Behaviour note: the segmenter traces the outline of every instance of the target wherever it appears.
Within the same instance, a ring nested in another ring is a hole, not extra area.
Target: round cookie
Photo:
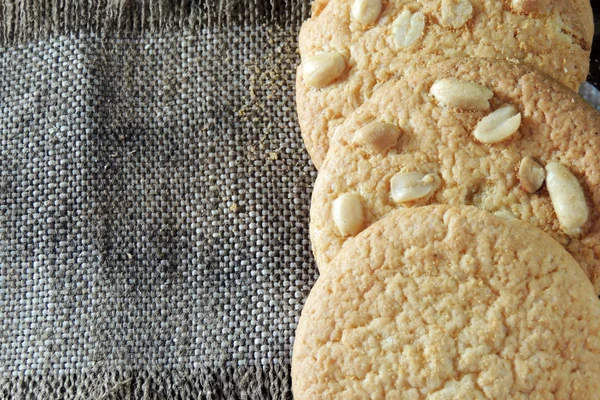
[[[446,61],[408,77],[385,84],[339,128],[328,156],[315,182],[311,205],[310,238],[319,269],[323,273],[345,242],[358,232],[397,208],[432,204],[473,205],[493,213],[522,219],[547,232],[563,245],[582,266],[600,293],[600,128],[600,114],[576,94],[557,82],[522,65],[494,60],[462,59]],[[473,112],[442,104],[431,92],[436,83],[454,81],[482,86],[489,91],[488,109]],[[482,143],[473,135],[479,123],[504,105],[511,105],[520,116],[520,125],[512,135],[497,143]],[[355,210],[360,210],[360,220],[348,231],[333,208],[341,208],[341,195],[355,203]],[[383,137],[391,140],[383,149],[365,139],[364,133],[374,123],[390,129]],[[402,184],[409,188],[414,174],[422,174],[423,181],[411,184],[421,187],[413,201],[402,196]],[[527,172],[547,175],[549,170],[551,193],[545,181],[539,190],[532,190]],[[570,198],[561,195],[571,193],[570,185],[580,186],[579,193]],[[564,218],[573,210],[582,218],[568,221]]]
[[[358,0],[318,1],[314,4],[312,17],[303,24],[299,37],[299,47],[302,63],[298,69],[296,91],[299,122],[305,143],[315,166],[319,168],[328,150],[330,137],[338,125],[369,97],[377,86],[402,73],[409,75],[424,64],[434,63],[453,57],[504,58],[518,60],[552,76],[575,90],[586,78],[589,67],[589,57],[593,35],[593,16],[589,0],[550,1],[546,0],[411,0],[404,1]]]
[[[470,206],[436,205],[395,211],[362,233],[340,253],[329,273],[321,275],[307,299],[297,328],[292,357],[292,378],[294,399],[487,399],[553,398],[596,399],[600,396],[600,307],[591,285],[573,258],[551,237],[519,220],[504,220]]]

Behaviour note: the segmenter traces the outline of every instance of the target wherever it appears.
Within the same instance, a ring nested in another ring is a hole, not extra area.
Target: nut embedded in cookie
[[[309,58],[303,63],[302,72],[305,83],[309,86],[315,88],[323,88],[339,78],[343,73],[346,67],[346,60],[342,54],[335,52],[330,52],[328,53],[321,53]]]
[[[412,13],[408,10],[404,10],[393,23],[392,29],[397,45],[406,48],[415,44],[423,35],[425,28],[425,17],[423,13],[418,11],[419,12]]]
[[[474,137],[480,142],[489,144],[503,141],[517,132],[521,123],[521,113],[519,113],[513,105],[504,105],[481,120],[477,125],[473,133]]]
[[[544,168],[534,161],[529,157],[524,157],[521,162],[519,166],[518,177],[520,182],[523,189],[529,193],[534,193],[539,190],[542,186],[544,182],[545,178],[545,172]]]
[[[354,20],[366,25],[374,23],[380,15],[382,8],[382,0],[354,0],[351,10],[351,14]]]
[[[424,174],[417,172],[399,172],[393,176],[390,182],[391,191],[391,195],[394,201],[401,203],[420,199],[429,195],[435,187],[436,180],[433,174]]]
[[[447,78],[436,81],[431,87],[430,92],[439,103],[445,106],[461,109],[467,111],[483,111],[490,109],[489,100],[493,97],[493,93],[490,89],[472,82],[463,81],[453,78]]]
[[[557,162],[552,162],[546,165],[546,186],[550,195],[551,200],[562,228],[568,235],[575,236],[582,233],[582,228],[588,220],[589,215],[589,211],[584,193],[578,180],[565,166]]]
[[[378,153],[383,153],[395,145],[401,133],[399,128],[395,125],[375,120],[359,129],[356,133],[353,139],[353,142],[371,151]]]
[[[353,236],[360,232],[362,228],[364,219],[362,206],[360,198],[357,194],[349,193],[345,193],[340,196],[333,202],[332,209],[332,214],[334,222],[341,236]]]

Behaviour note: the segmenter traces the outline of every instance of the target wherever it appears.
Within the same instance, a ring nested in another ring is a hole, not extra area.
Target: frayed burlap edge
[[[264,366],[230,367],[209,370],[203,369],[152,372],[141,370],[105,371],[100,370],[76,374],[55,374],[27,376],[15,378],[0,377],[0,397],[4,399],[43,399],[58,398],[84,400],[135,399],[292,399],[291,389],[290,366],[273,364]]]
[[[214,26],[230,26],[236,24],[299,23],[309,15],[311,1],[286,0],[113,0],[5,0],[0,3],[0,45],[7,46],[57,35],[65,35],[81,33],[92,33],[98,35],[110,35],[136,33],[157,33],[174,29],[180,29],[193,32],[199,29]]]

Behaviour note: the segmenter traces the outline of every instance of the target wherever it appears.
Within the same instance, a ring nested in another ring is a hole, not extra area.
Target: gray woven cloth
[[[317,277],[308,237],[309,200],[315,171],[303,147],[295,115],[294,90],[297,34],[301,21],[309,15],[309,2],[288,0],[216,1],[5,1],[0,4],[0,280],[0,399],[290,399],[290,360],[294,329],[304,300]],[[588,89],[585,96],[598,96]]]
[[[289,367],[293,335],[302,304],[316,277],[308,236],[309,199],[315,172],[303,147],[295,114],[294,95],[297,30],[309,11],[309,3],[256,1],[252,2],[152,3],[135,8],[131,3],[62,2],[58,8],[38,6],[35,2],[3,3],[0,70],[0,398],[30,399],[291,398]]]

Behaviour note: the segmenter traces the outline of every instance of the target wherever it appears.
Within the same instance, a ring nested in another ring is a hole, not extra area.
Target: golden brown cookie
[[[474,57],[501,58],[518,60],[550,75],[573,89],[577,89],[587,76],[593,29],[592,11],[588,0],[551,1],[547,0],[414,0],[407,1],[354,0],[330,0],[313,3],[313,15],[302,27],[299,38],[299,45],[302,62],[297,74],[297,104],[299,121],[305,143],[315,165],[319,168],[328,150],[330,137],[337,126],[370,96],[376,87],[399,74],[410,73],[421,68],[421,64],[430,64],[452,57]]]
[[[292,357],[293,397],[298,400],[337,399],[599,399],[600,392],[600,305],[591,285],[573,258],[548,235],[519,220],[503,220],[474,207],[438,205],[395,211],[363,232],[339,254],[329,272],[321,275],[307,299],[297,328]]]
[[[383,86],[340,127],[329,154],[316,181],[312,197],[310,234],[314,253],[321,271],[328,269],[328,264],[349,238],[395,209],[432,204],[473,205],[492,213],[522,219],[547,232],[563,245],[582,266],[600,294],[600,114],[576,94],[557,82],[524,66],[495,60],[464,59],[447,61]],[[360,210],[361,217],[346,222],[340,209]],[[469,89],[479,99],[480,105],[468,98]]]

